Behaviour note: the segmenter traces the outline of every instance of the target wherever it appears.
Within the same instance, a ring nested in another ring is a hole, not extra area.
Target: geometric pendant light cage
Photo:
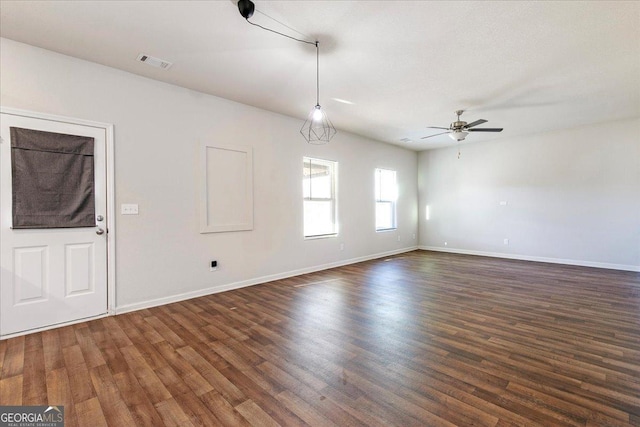
[[[320,145],[328,143],[333,136],[337,133],[336,129],[328,118],[325,111],[321,107],[319,103],[319,42],[315,41],[316,51],[316,68],[317,74],[316,78],[317,86],[317,95],[316,104],[309,114],[307,119],[301,128],[300,132],[308,143]]]
[[[328,143],[337,132],[335,128],[327,116],[325,110],[324,112],[318,103],[311,112],[301,128],[300,132],[308,143],[319,145]]]
[[[319,100],[319,41],[313,42],[296,38],[262,26],[249,21],[255,10],[255,6],[251,0],[239,0],[237,4],[240,13],[249,24],[294,40],[303,43],[316,45],[316,103],[303,125],[300,132],[307,142],[311,144],[320,145],[328,143],[337,132],[334,126],[320,105]]]

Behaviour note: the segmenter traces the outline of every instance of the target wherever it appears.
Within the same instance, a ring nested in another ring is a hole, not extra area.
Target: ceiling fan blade
[[[475,129],[465,129],[469,132],[500,132],[504,129],[502,128],[479,128]]]
[[[450,130],[450,128],[444,127],[439,127],[429,126],[426,128],[441,129],[446,130]]]
[[[436,134],[423,137],[420,139],[425,139],[440,135],[446,134],[449,133],[448,131],[446,132],[444,132]]]
[[[464,128],[468,128],[482,124],[487,122],[488,121],[484,119],[480,119],[478,120],[477,120],[464,126]]]

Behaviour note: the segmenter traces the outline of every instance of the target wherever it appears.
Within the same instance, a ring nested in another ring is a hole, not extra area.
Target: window
[[[376,231],[380,231],[396,229],[397,225],[396,220],[396,202],[397,196],[396,171],[381,169],[375,169],[375,186],[376,208]]]
[[[304,208],[304,237],[319,237],[337,235],[335,186],[337,167],[337,162],[304,157],[303,162],[303,186]]]

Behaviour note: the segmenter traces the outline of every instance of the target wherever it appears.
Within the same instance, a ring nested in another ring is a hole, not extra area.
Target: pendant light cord
[[[316,105],[319,106],[319,43],[317,40],[315,43],[316,49],[317,59],[316,63],[317,67],[317,101]]]
[[[255,11],[255,6],[252,0],[233,0],[237,2],[238,10],[243,18],[250,24],[259,28],[290,39],[299,42],[307,44],[314,45],[316,49],[316,104],[301,128],[300,132],[307,142],[311,144],[327,144],[336,133],[336,129],[326,115],[321,109],[319,102],[319,41],[314,41],[304,40],[309,37],[263,13],[263,15],[277,22],[290,30],[300,34],[303,38],[297,38],[250,21]]]
[[[301,39],[296,38],[288,35],[269,28],[260,25],[252,22],[247,18],[246,21],[250,24],[260,28],[274,33],[291,39],[300,42],[315,45],[316,45],[317,48],[317,42],[313,42]]]

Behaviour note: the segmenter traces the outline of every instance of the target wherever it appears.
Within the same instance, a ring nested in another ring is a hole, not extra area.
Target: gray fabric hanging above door
[[[12,179],[13,205],[13,229],[91,227],[95,227],[94,162],[94,138],[11,127]]]

